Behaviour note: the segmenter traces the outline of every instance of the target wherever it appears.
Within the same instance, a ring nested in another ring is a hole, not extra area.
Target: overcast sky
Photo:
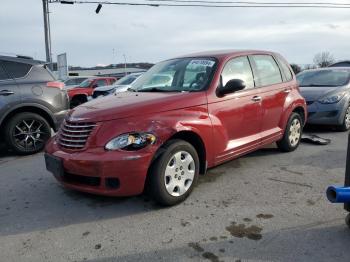
[[[93,66],[99,64],[120,63],[124,61],[123,54],[125,54],[128,62],[155,62],[175,56],[199,51],[223,49],[265,49],[279,52],[283,55],[292,63],[307,64],[312,62],[314,54],[321,51],[330,51],[338,60],[345,59],[350,59],[350,27],[349,10],[311,9],[261,9],[235,8],[141,7],[104,5],[99,14],[95,13],[96,5],[72,5],[50,4],[51,18],[52,51],[55,59],[57,54],[66,52],[68,56],[68,63],[72,65]],[[43,21],[41,0],[13,0],[2,1],[0,11],[0,52],[30,55],[38,59],[45,59]],[[348,1],[328,0],[328,1],[348,3]]]

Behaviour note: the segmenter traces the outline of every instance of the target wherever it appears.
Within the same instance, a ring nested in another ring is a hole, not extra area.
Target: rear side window
[[[293,77],[288,65],[286,63],[281,57],[277,56],[277,59],[281,69],[283,73],[283,79],[284,77],[283,81],[286,82],[290,81],[294,78]]]
[[[2,61],[3,65],[7,73],[13,78],[21,78],[27,75],[30,70],[32,66],[28,64],[10,61]]]
[[[239,79],[244,81],[246,85],[246,89],[254,88],[254,83],[252,71],[247,57],[241,57],[232,59],[228,62],[227,62],[222,72],[222,83],[224,87],[228,81],[234,79]]]
[[[0,63],[0,80],[3,80],[10,79],[10,78],[4,70],[1,65],[1,61]]]
[[[282,78],[280,70],[276,62],[272,56],[268,55],[253,55],[252,57],[254,74],[255,80],[255,82],[258,87],[271,85],[280,83],[282,82]]]

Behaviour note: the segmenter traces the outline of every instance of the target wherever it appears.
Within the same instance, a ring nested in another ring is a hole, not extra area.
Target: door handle
[[[1,96],[7,96],[12,95],[15,93],[13,91],[7,90],[1,90],[0,93]]]
[[[259,102],[263,99],[259,96],[254,96],[254,98],[253,96],[251,100],[255,102]]]
[[[287,93],[286,94],[290,93],[292,89],[290,88],[285,88],[283,91],[283,93]]]

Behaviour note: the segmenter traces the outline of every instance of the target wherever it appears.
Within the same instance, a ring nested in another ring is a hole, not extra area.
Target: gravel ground
[[[273,145],[210,170],[207,175],[202,177],[191,196],[183,204],[170,208],[160,208],[145,196],[125,198],[110,198],[93,196],[63,189],[45,169],[42,153],[25,157],[17,157],[2,151],[0,158],[0,261],[139,261],[339,261],[350,261],[349,245],[350,235],[344,220],[346,214],[341,205],[329,204],[325,196],[325,188],[331,184],[343,184],[346,154],[347,134],[325,130],[319,135],[332,139],[332,144],[325,146],[302,144],[294,153],[280,153]]]

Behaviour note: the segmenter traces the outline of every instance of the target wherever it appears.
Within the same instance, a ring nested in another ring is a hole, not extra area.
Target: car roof
[[[35,60],[29,57],[21,56],[10,56],[0,55],[0,60],[10,61],[13,62],[17,62],[29,64],[34,65],[43,64],[47,64],[47,62],[38,60]]]
[[[261,54],[267,54],[271,55],[276,54],[275,52],[259,50],[240,50],[231,49],[227,50],[221,50],[207,51],[195,53],[190,54],[177,57],[175,58],[195,57],[211,57],[220,59],[227,58],[238,55],[242,55]]]

